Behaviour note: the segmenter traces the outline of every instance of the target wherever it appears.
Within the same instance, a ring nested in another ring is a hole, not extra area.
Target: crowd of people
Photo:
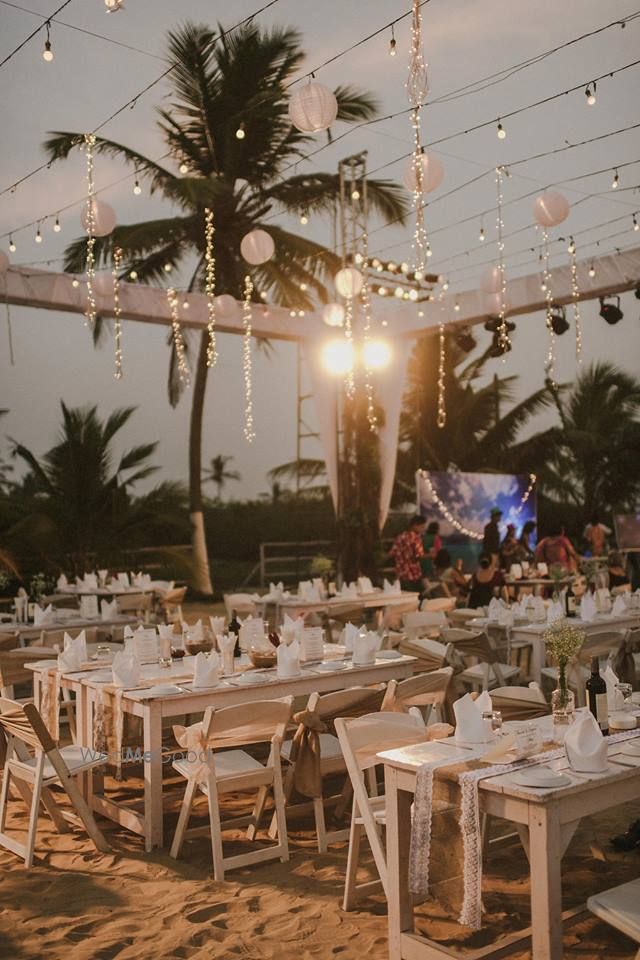
[[[474,608],[487,606],[493,596],[507,596],[506,577],[514,564],[545,564],[547,569],[560,567],[569,578],[578,574],[580,557],[561,524],[549,523],[543,537],[534,545],[536,522],[527,520],[518,534],[514,524],[508,524],[504,536],[500,533],[501,510],[495,506],[485,527],[477,568],[469,575],[465,573],[461,557],[453,561],[449,550],[443,546],[439,523],[418,514],[412,517],[406,529],[395,538],[390,554],[403,590],[418,592],[423,597],[445,596],[455,598],[458,604]],[[612,531],[594,515],[584,531],[585,555],[607,558],[609,587],[622,587],[629,583],[625,557],[617,550],[608,551],[608,540]]]

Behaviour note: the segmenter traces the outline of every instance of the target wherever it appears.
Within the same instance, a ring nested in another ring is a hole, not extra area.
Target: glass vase
[[[558,686],[552,693],[551,704],[554,727],[560,727],[569,725],[573,721],[575,709],[575,698],[573,693],[568,686],[566,675],[565,664],[560,664]]]

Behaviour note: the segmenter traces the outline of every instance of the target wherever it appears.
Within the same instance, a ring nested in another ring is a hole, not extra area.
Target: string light
[[[57,215],[54,223],[53,230],[53,231],[57,233],[61,232],[61,227],[58,216]]]
[[[496,173],[497,207],[496,223],[497,229],[498,269],[500,288],[500,302],[498,332],[498,343],[502,352],[502,362],[506,362],[506,354],[511,347],[506,318],[506,274],[504,258],[504,241],[503,237],[504,225],[502,209],[503,203],[503,187],[504,167],[497,166]]]
[[[446,292],[449,288],[449,281],[446,279],[445,279],[442,285],[442,289]]]
[[[120,299],[119,297],[120,279],[120,275],[123,254],[121,248],[115,247],[113,253],[113,265],[112,269],[113,285],[114,317],[114,361],[115,363],[114,378],[119,381],[123,375],[122,331]]]
[[[456,312],[460,312],[461,308],[459,303],[458,300],[456,300],[454,306],[454,311]]]
[[[180,383],[186,386],[190,386],[190,375],[188,365],[186,359],[184,339],[179,319],[178,306],[178,299],[174,287],[170,287],[166,289],[166,294],[171,316],[171,320],[173,340],[179,374]]]
[[[40,228],[38,224],[37,231],[35,237],[35,241],[37,244],[41,244],[43,240]]]
[[[527,502],[532,492],[537,481],[537,477],[535,473],[531,473],[529,476],[529,484],[527,489],[523,495],[520,502],[519,506],[515,509],[515,514],[518,515],[521,513],[524,506]]]
[[[93,285],[95,274],[95,256],[94,252],[95,240],[95,193],[93,152],[96,141],[96,134],[90,133],[84,135],[85,145],[87,170],[86,168],[87,191],[86,220],[87,241],[86,254],[86,274],[87,302],[85,316],[87,325],[94,325],[96,318],[96,303]]]
[[[545,370],[552,387],[557,387],[554,377],[555,373],[555,342],[556,338],[552,322],[553,315],[552,311],[553,303],[553,295],[551,287],[551,275],[549,269],[549,239],[547,229],[543,228],[543,280],[545,287],[546,313],[546,323],[549,339],[547,356],[545,366]]]
[[[392,23],[391,28],[391,38],[389,44],[389,51],[388,49],[389,56],[394,57],[396,56],[397,49],[396,48],[397,46],[394,31],[394,26]]]
[[[179,168],[179,172],[184,175],[185,174],[189,172],[189,167],[186,161],[186,160],[183,159],[181,163]]]
[[[479,234],[479,239],[480,243],[485,241],[485,233],[483,225],[481,223]]]
[[[11,253],[16,252],[17,247],[11,235],[9,237],[9,249]]]
[[[307,225],[309,221],[309,217],[308,212],[309,211],[303,210],[300,214],[299,220],[301,225]]]
[[[497,137],[502,140],[506,138],[506,131],[502,125],[501,121],[498,121],[497,126]]]
[[[355,187],[354,187],[351,192],[351,199],[354,201],[358,201],[361,197],[360,191]]]
[[[137,280],[138,278],[138,274],[136,270],[131,270],[129,274],[129,278],[133,281]]]
[[[53,61],[54,55],[52,49],[52,45],[50,39],[50,23],[48,20],[45,25],[46,27],[46,32],[47,36],[45,41],[44,50],[42,54],[43,59],[47,62]]]
[[[76,289],[80,286],[80,282],[76,276],[72,280],[72,286],[75,290]]]
[[[142,189],[139,182],[138,178],[136,177],[134,184],[133,191],[134,195],[138,196],[142,193]]]
[[[245,401],[244,437],[250,444],[255,438],[253,415],[252,382],[252,354],[251,350],[252,324],[252,308],[251,299],[253,291],[253,285],[250,275],[246,274],[244,281],[243,324],[243,368]]]
[[[619,174],[617,168],[614,171],[614,175],[611,186],[612,189],[617,189],[619,185]]]
[[[413,108],[410,114],[413,138],[412,167],[413,193],[413,202],[415,214],[414,236],[412,245],[414,270],[424,270],[426,259],[429,255],[429,248],[424,216],[424,171],[422,156],[420,109],[428,94],[428,74],[423,52],[421,6],[419,0],[413,0],[411,30],[411,43],[407,84],[408,101]]]
[[[346,298],[344,317],[344,332],[349,357],[353,355],[353,302],[351,297]],[[349,399],[353,399],[355,392],[355,382],[353,364],[350,364],[345,375],[345,393]]]
[[[414,107],[419,107],[426,98],[429,86],[427,68],[423,52],[421,8],[420,0],[413,0],[412,9],[411,34],[411,44],[407,85],[407,93],[410,104]]]
[[[593,89],[588,85],[585,91],[586,100],[588,105],[591,106],[595,105],[596,101],[596,83],[594,80],[593,85]]]
[[[593,263],[591,263],[588,272],[590,278],[594,278],[596,274],[595,268]]]
[[[368,233],[365,227],[362,233],[361,240],[362,245],[361,254],[361,266],[363,282],[360,294],[363,318],[363,354],[366,359],[369,355],[369,350],[371,326],[371,303],[369,279],[369,264]],[[378,420],[375,408],[371,366],[365,361],[365,390],[367,406],[367,419],[370,431],[375,432],[378,426]],[[366,184],[363,184],[363,191],[366,191]]]
[[[245,139],[246,133],[245,126],[244,122],[241,122],[235,133],[236,139],[241,140]]]
[[[172,264],[168,262],[164,264],[164,268],[163,268],[166,273],[170,273],[172,270]]]
[[[438,392],[437,401],[437,425],[440,429],[444,428],[446,421],[446,409],[445,394],[446,390],[445,377],[445,354],[446,350],[445,337],[445,326],[443,321],[439,326],[439,359],[437,388]]]
[[[575,325],[575,344],[576,362],[582,363],[582,339],[581,320],[579,302],[579,291],[576,249],[575,242],[571,236],[568,250],[570,255],[571,277],[571,283],[574,323]]]
[[[214,367],[218,359],[215,326],[216,322],[215,305],[215,260],[213,244],[215,230],[213,209],[205,208],[205,289],[207,301],[208,325],[207,366]]]
[[[638,231],[640,230],[640,223],[638,223],[637,216],[638,215],[634,214],[632,220],[633,218],[633,230],[637,232]]]

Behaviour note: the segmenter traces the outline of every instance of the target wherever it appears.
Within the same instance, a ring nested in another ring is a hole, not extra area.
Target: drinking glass
[[[615,685],[616,692],[620,695],[618,699],[622,699],[622,710],[630,710],[632,707],[632,697],[633,689],[631,683],[620,682]]]
[[[503,720],[501,711],[497,710],[483,711],[483,720],[490,722],[492,732],[498,736],[502,736],[502,730]]]

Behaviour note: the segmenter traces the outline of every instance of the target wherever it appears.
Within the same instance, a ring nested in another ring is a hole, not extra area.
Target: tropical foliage
[[[227,465],[233,461],[234,457],[230,455],[219,454],[211,458],[209,468],[205,473],[203,478],[205,482],[211,482],[217,488],[217,496],[220,500],[223,491],[228,481],[240,481],[241,477],[239,471],[227,469]]]

